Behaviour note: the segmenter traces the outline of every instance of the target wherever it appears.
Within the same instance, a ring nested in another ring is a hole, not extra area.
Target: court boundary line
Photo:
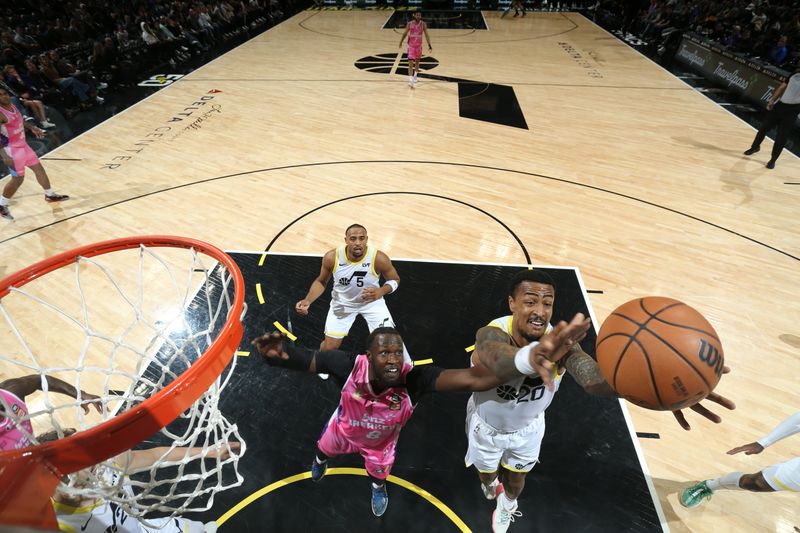
[[[422,164],[476,168],[540,178],[560,183],[573,185],[627,199],[653,208],[663,210],[687,218],[745,240],[799,262],[800,257],[716,223],[701,218],[660,204],[608,189],[563,178],[520,170],[470,163],[459,163],[447,161],[405,160],[377,160],[349,160],[291,164],[239,172],[231,174],[202,179],[167,187],[102,205],[28,230],[1,240],[2,244],[49,227],[114,206],[170,191],[219,180],[267,172],[304,168],[351,164]]]
[[[673,78],[679,81],[685,85],[704,100],[714,106],[716,109],[725,111],[726,114],[734,117],[746,125],[754,131],[759,131],[754,126],[737,115],[731,112],[726,110],[699,91],[655,61],[618,38],[610,32],[593,21],[585,17],[580,13],[576,13],[580,16],[602,31],[606,33],[619,42],[623,43],[625,47],[633,51],[655,65]],[[800,156],[790,150],[784,150],[799,160]],[[701,76],[702,80],[706,78]]]
[[[430,263],[529,268],[542,268],[572,271],[579,285],[582,296],[587,308],[596,335],[598,334],[600,324],[595,313],[579,267],[575,266],[486,262],[459,260],[415,259],[393,257],[392,261],[403,262],[401,261]],[[646,485],[663,532],[670,533],[669,524],[667,520],[642,449],[639,442],[639,438],[628,410],[626,401],[622,398],[617,398],[618,402]],[[268,255],[295,257],[309,257],[322,258],[325,254],[282,252],[278,252],[267,250],[224,250],[228,254],[259,255]],[[243,504],[241,508],[272,491],[268,490],[262,494],[258,491],[247,498],[248,504]],[[229,511],[223,515],[226,520],[238,512],[240,508],[233,512]],[[306,476],[310,477],[309,471]]]
[[[635,452],[640,464],[645,481],[658,517],[661,523],[662,530],[666,533],[670,532],[669,524],[660,501],[659,495],[654,484],[632,420],[628,411],[626,401],[622,398],[617,399],[626,423]],[[587,306],[592,323],[596,336],[599,335],[599,331],[600,323],[598,322],[581,274],[579,267],[574,267],[581,291]],[[664,497],[666,501],[667,494],[665,492]]]

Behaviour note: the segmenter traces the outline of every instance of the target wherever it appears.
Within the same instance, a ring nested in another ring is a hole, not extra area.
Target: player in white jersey
[[[722,489],[733,490],[743,490],[755,492],[770,492],[783,491],[800,492],[800,457],[796,457],[787,461],[772,465],[754,474],[744,474],[740,472],[732,472],[718,478],[703,481],[683,490],[680,497],[681,504],[690,508],[698,506],[705,500],[710,499],[714,491]],[[759,454],[767,447],[785,438],[800,432],[800,413],[799,411],[781,423],[770,433],[757,441],[737,447],[726,452],[730,455],[744,452],[748,455]]]
[[[366,244],[368,240],[366,228],[358,224],[352,224],[345,231],[345,246],[328,251],[323,258],[320,274],[312,283],[306,296],[296,303],[295,311],[302,316],[307,316],[310,305],[324,292],[329,280],[333,277],[332,298],[325,325],[324,339],[320,346],[320,350],[337,350],[347,335],[357,315],[363,316],[367,323],[370,333],[378,327],[395,327],[393,320],[383,297],[396,291],[401,280],[388,255]],[[380,286],[380,277],[384,277],[384,283]],[[406,351],[405,359],[409,359]]]
[[[550,331],[556,288],[553,279],[545,272],[531,269],[519,272],[511,281],[508,302],[512,315],[494,320],[476,333],[476,346],[472,359],[473,364],[484,364],[505,382],[494,390],[473,394],[467,405],[467,428],[468,446],[465,462],[477,468],[485,496],[498,501],[492,517],[493,532],[504,532],[521,513],[517,511],[517,499],[523,490],[526,476],[538,461],[539,451],[545,428],[544,412],[550,404],[564,374],[568,372],[587,393],[603,397],[618,397],[603,377],[595,360],[582,350],[576,339],[567,353],[558,362],[539,357],[531,357],[533,348],[541,337]],[[698,404],[691,408],[716,422],[719,418]],[[731,409],[732,403],[716,394],[708,398]],[[571,323],[587,320],[579,312]],[[503,484],[499,483],[498,470],[503,465]],[[684,425],[683,416],[679,413],[675,416]]]
[[[60,530],[73,533],[106,533],[112,531],[118,533],[213,533],[217,531],[216,521],[205,523],[180,517],[164,518],[146,518],[147,526],[139,519],[130,515],[116,502],[100,499],[75,497],[70,495],[63,489],[57,489],[52,500]],[[185,458],[187,448],[173,448],[165,457],[168,447],[157,447],[146,450],[131,450],[114,458],[116,464],[125,466],[126,471],[132,472],[148,470],[158,460],[179,461]],[[226,446],[218,449],[210,449],[205,457],[209,459],[217,458],[218,453],[220,461],[228,458],[230,452]],[[119,483],[119,473],[108,468],[102,473],[109,485]],[[123,480],[119,488],[132,497],[134,493],[129,482]],[[230,450],[238,450],[240,445],[237,441],[229,443]],[[56,435],[44,436],[41,441],[54,440]],[[202,448],[192,449],[192,454],[202,454]],[[64,436],[69,436],[75,430],[67,430]]]

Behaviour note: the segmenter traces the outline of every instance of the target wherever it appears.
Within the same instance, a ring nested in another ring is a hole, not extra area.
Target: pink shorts
[[[317,444],[320,450],[326,455],[330,457],[346,454],[359,453],[363,458],[367,472],[372,476],[378,479],[386,479],[389,475],[395,459],[396,441],[393,441],[380,450],[368,449],[362,449],[356,444],[350,441],[342,432],[338,422],[334,415],[323,430],[322,434]]]
[[[12,176],[24,176],[25,172],[25,166],[30,167],[39,164],[40,162],[36,154],[30,146],[26,144],[13,146],[8,146],[4,148],[6,152],[12,159],[14,163],[14,169],[10,169]]]
[[[417,45],[409,45],[408,52],[408,60],[418,60],[421,56],[422,45],[421,43]]]

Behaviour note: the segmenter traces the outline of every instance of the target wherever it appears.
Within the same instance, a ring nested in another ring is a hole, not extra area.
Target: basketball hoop
[[[50,499],[63,477],[99,464],[118,472],[117,480],[131,474],[118,464],[102,463],[154,437],[179,450],[186,445],[202,450],[182,459],[157,462],[149,471],[150,479],[134,481],[137,497],[119,496],[119,483],[106,484],[99,473],[88,486],[78,486],[70,476],[63,485],[70,494],[117,501],[134,517],[153,510],[174,514],[211,507],[214,492],[242,484],[236,463],[246,448],[237,430],[219,411],[219,397],[233,371],[234,355],[243,335],[244,282],[236,263],[220,249],[201,241],[174,236],[144,236],[110,240],[70,250],[35,264],[0,281],[0,326],[5,318],[4,345],[0,346],[0,374],[5,379],[38,372],[45,384],[45,375],[69,376],[76,390],[99,395],[100,413],[82,414],[87,402],[79,397],[68,405],[55,405],[64,398],[43,389],[44,408],[29,407],[28,418],[33,424],[32,446],[0,453],[0,524],[58,528]],[[241,450],[194,475],[184,474],[184,463],[205,458],[209,449],[224,447],[230,441],[241,441]],[[179,477],[165,481],[171,488],[159,492],[159,467],[177,467]],[[49,428],[63,438],[39,444],[36,436]],[[183,494],[174,488],[189,477],[201,482]],[[223,467],[234,470],[236,478],[226,484]],[[210,497],[205,503],[191,504],[198,495]],[[77,427],[77,433],[65,437],[65,427]],[[6,413],[15,423],[20,421],[6,407]],[[59,358],[53,363],[43,360],[54,354]],[[201,485],[213,481],[215,488]]]

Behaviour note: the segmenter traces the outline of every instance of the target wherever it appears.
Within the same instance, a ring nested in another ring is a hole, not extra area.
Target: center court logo
[[[355,62],[355,66],[361,70],[366,70],[370,72],[385,74],[390,74],[398,55],[395,51],[395,53],[385,53],[361,58]],[[432,57],[428,56],[420,58],[420,70],[424,71],[433,69],[439,66],[439,61]],[[406,74],[408,71],[408,63],[407,54],[403,53],[398,65],[397,74]]]

